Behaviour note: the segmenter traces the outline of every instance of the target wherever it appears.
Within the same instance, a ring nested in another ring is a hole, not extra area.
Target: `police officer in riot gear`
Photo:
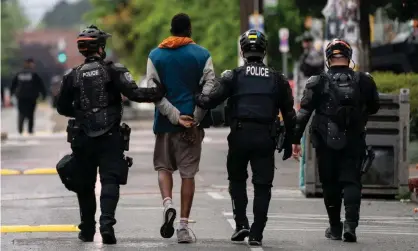
[[[292,132],[296,121],[296,114],[293,108],[294,103],[290,85],[283,75],[263,64],[263,59],[266,53],[267,41],[263,33],[256,30],[250,30],[241,35],[240,44],[245,65],[232,70],[225,71],[209,95],[199,94],[196,99],[198,105],[205,109],[212,109],[229,97],[228,106],[230,111],[231,131],[228,137],[229,150],[227,160],[227,167],[229,183],[229,191],[231,196],[236,229],[231,238],[232,241],[242,241],[249,235],[249,245],[258,246],[262,245],[263,233],[267,220],[267,216],[271,195],[271,189],[274,176],[275,165],[274,154],[276,146],[276,131],[275,122],[280,111],[283,116],[287,132]],[[254,186],[254,221],[250,229],[246,213],[248,203],[246,181],[248,177],[247,167],[250,161],[253,173],[252,182]],[[283,159],[291,157],[291,140],[285,140],[285,151]]]
[[[24,67],[21,71],[16,74],[12,81],[11,90],[11,96],[16,96],[18,103],[18,131],[21,135],[23,133],[24,121],[28,119],[28,130],[29,134],[33,134],[34,125],[35,121],[35,112],[38,98],[40,93],[44,101],[46,97],[46,90],[43,82],[40,76],[35,71],[35,61],[31,58],[25,59]]]
[[[100,219],[100,233],[105,244],[115,244],[116,240],[113,227],[116,222],[115,217],[115,212],[119,198],[119,186],[126,183],[128,168],[129,164],[123,152],[128,149],[130,128],[126,124],[120,125],[123,111],[121,94],[136,102],[158,102],[163,96],[163,88],[157,83],[157,88],[138,88],[127,68],[120,64],[104,61],[106,56],[105,51],[106,41],[111,35],[104,32],[92,25],[83,30],[78,36],[77,42],[79,51],[86,58],[84,63],[74,68],[65,74],[57,101],[57,110],[62,115],[76,119],[70,121],[67,130],[73,153],[69,158],[74,157],[72,161],[61,160],[72,166],[70,171],[77,174],[80,179],[75,178],[74,181],[82,180],[81,184],[65,184],[69,179],[63,180],[66,187],[76,192],[79,200],[81,221],[79,239],[86,242],[92,241],[95,233],[95,213],[96,209],[95,186],[98,165],[102,187],[100,199],[101,214]],[[57,170],[68,170],[60,167],[58,163]],[[64,171],[59,176],[65,175]]]
[[[354,72],[349,66],[352,55],[352,48],[347,42],[339,39],[335,39],[326,46],[326,56],[329,67],[328,72],[309,78],[306,85],[301,103],[301,108],[297,115],[297,124],[295,128],[295,134],[293,150],[293,154],[296,159],[300,151],[300,139],[313,111],[315,112],[310,131],[313,145],[316,150],[320,180],[322,184],[325,205],[329,218],[330,227],[326,230],[325,235],[329,239],[356,242],[357,238],[355,231],[358,224],[361,199],[361,164],[364,157],[365,147],[365,128],[369,115],[375,114],[379,109],[379,98],[375,82],[369,73]],[[341,222],[340,215],[342,200],[342,191],[344,191],[345,219],[344,225]]]

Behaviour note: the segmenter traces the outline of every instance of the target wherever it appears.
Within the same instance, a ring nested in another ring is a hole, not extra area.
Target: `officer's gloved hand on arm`
[[[152,88],[152,91],[155,92],[155,101],[159,101],[160,100],[165,96],[166,92],[166,90],[163,84],[156,79],[154,78],[152,79],[156,86],[155,88]]]
[[[284,151],[283,156],[283,158],[281,159],[285,160],[289,159],[292,155],[292,145],[289,140],[285,138],[283,146]]]

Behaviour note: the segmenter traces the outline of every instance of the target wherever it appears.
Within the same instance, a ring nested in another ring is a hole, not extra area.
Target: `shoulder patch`
[[[232,80],[233,76],[233,71],[231,70],[225,70],[225,71],[221,73],[221,78],[228,80]]]
[[[123,74],[125,79],[129,82],[134,82],[134,81],[133,77],[129,71],[128,71]]]
[[[128,71],[128,70],[123,64],[119,63],[114,63],[110,66],[113,66],[111,67],[117,71]]]
[[[368,77],[372,79],[373,79],[373,76],[368,72],[363,73]]]
[[[311,88],[318,84],[320,79],[320,76],[316,75],[317,76],[311,76],[307,81],[306,86],[307,88]]]
[[[72,73],[74,69],[72,68],[67,70],[66,70],[63,75],[63,76],[67,76]]]

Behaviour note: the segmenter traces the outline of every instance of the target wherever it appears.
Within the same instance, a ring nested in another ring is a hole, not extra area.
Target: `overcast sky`
[[[36,25],[42,18],[45,13],[46,12],[52,9],[54,5],[63,0],[19,0],[21,6],[24,10],[27,17],[30,21],[32,27]],[[80,0],[78,0],[65,0],[68,2],[76,2]]]

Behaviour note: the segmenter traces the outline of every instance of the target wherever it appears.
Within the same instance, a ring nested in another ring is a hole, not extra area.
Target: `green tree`
[[[73,3],[68,3],[65,1],[58,2],[51,11],[46,12],[41,21],[42,27],[45,28],[78,28],[82,23],[82,18],[85,13],[92,9],[92,7],[89,0],[83,0]]]
[[[180,12],[184,12],[191,16],[193,31],[192,39],[197,43],[208,49],[213,57],[215,68],[218,73],[226,69],[230,69],[237,66],[237,39],[239,35],[239,0],[219,0],[215,1],[205,0],[196,1],[190,0],[135,0],[111,1],[91,0],[94,9],[86,15],[86,20],[96,21],[99,26],[113,35],[110,41],[112,48],[125,64],[137,75],[144,74],[146,70],[146,63],[149,52],[154,48],[165,38],[169,35],[171,17]]]
[[[27,26],[28,22],[24,15],[20,6],[17,0],[2,0],[1,3],[1,68],[1,75],[6,76],[13,71],[13,64],[12,60],[15,56],[18,49],[18,45],[15,39],[16,33],[22,29]]]
[[[383,7],[388,14],[389,18],[396,19],[400,21],[406,21],[418,17],[418,0],[359,0],[360,4],[359,8],[360,10],[360,38],[363,43],[362,48],[364,60],[362,66],[363,70],[368,71],[370,68],[370,28],[369,15],[374,13],[377,8]],[[325,6],[328,0],[295,0],[296,4],[303,15],[310,15],[318,17],[322,16],[321,11]]]

